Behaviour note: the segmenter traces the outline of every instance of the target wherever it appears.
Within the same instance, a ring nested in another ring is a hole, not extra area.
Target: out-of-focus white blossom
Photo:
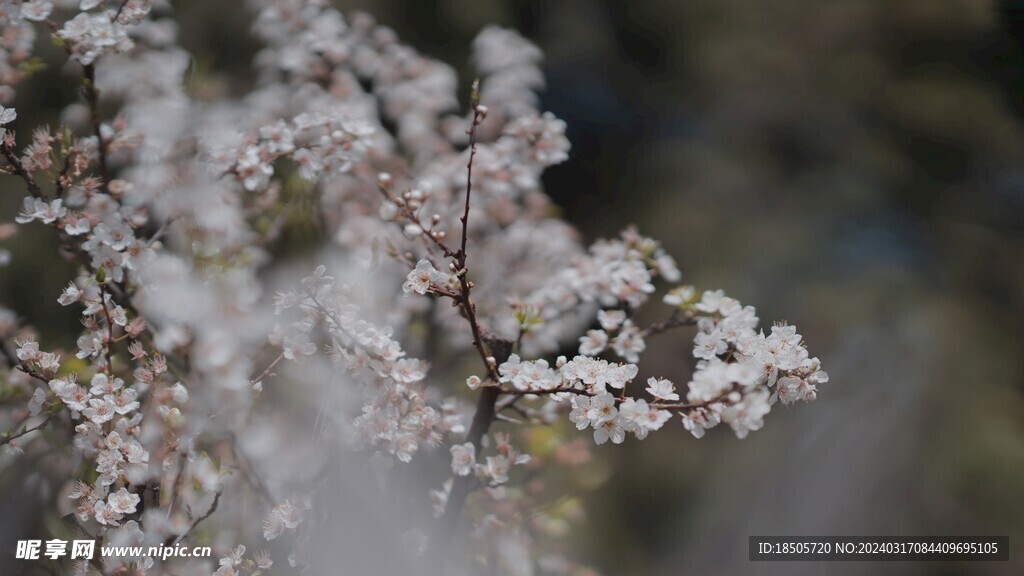
[[[461,476],[465,476],[471,473],[476,463],[475,454],[475,446],[471,443],[466,443],[459,445],[453,445],[450,449],[452,459],[451,464],[452,472],[457,475]]]

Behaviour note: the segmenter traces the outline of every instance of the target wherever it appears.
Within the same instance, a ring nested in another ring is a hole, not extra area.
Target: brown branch
[[[432,226],[427,228],[422,222],[418,215],[409,208],[407,204],[395,196],[386,184],[382,183],[377,187],[386,200],[398,208],[405,219],[419,227],[423,232],[422,236],[426,237],[425,244],[428,250],[432,252],[430,244],[427,240],[431,242],[441,250],[445,257],[450,258],[455,258],[456,254],[434,231]]]
[[[16,433],[6,432],[0,442],[0,446],[5,445],[30,433],[41,429],[49,424],[53,417],[54,416],[49,416],[37,425],[31,428],[23,428],[21,432]]]
[[[691,310],[684,313],[676,311],[671,316],[664,320],[652,324],[641,332],[641,337],[646,338],[677,327],[696,325],[698,318]]]
[[[477,318],[475,307],[471,300],[472,283],[468,279],[467,257],[468,225],[472,186],[472,168],[475,155],[477,128],[483,119],[482,110],[479,104],[479,80],[473,83],[471,98],[473,114],[472,126],[467,131],[470,138],[470,150],[467,165],[467,183],[464,212],[461,219],[462,227],[461,243],[459,251],[455,254],[456,264],[456,274],[460,284],[461,294],[461,305],[464,315],[469,323],[473,337],[473,344],[476,348],[484,363],[489,376],[493,382],[498,383],[497,364],[485,347],[483,333]]]
[[[472,167],[476,149],[476,129],[482,120],[481,110],[479,104],[479,79],[473,82],[470,100],[470,104],[473,114],[472,126],[466,131],[469,136],[469,155],[467,163],[466,194],[464,212],[461,218],[462,228],[461,243],[457,256],[461,269],[465,267],[466,252],[468,237],[468,219],[470,208],[472,185]]]
[[[477,318],[476,310],[471,298],[472,284],[468,279],[467,257],[468,227],[472,185],[472,167],[475,154],[477,128],[483,119],[484,110],[479,104],[479,81],[474,81],[470,102],[473,113],[472,124],[468,130],[470,145],[467,167],[467,186],[464,211],[461,219],[462,229],[460,249],[455,255],[456,272],[460,289],[458,303],[471,329],[473,344],[485,366],[489,379],[496,384],[500,381],[497,366],[507,360],[512,353],[513,342],[495,337],[486,338]],[[470,476],[456,476],[453,480],[452,487],[444,513],[440,520],[440,533],[433,551],[437,565],[443,567],[459,524],[465,501],[472,489],[474,479]],[[480,453],[483,438],[496,416],[496,407],[501,391],[496,385],[482,388],[466,440]]]
[[[731,389],[708,401],[692,403],[678,403],[674,404],[652,403],[649,405],[654,408],[669,410],[679,410],[681,413],[684,412],[707,407],[713,404],[727,401],[729,395],[737,389],[735,384]]]
[[[55,179],[55,196],[58,198],[62,198],[65,190],[64,181],[72,164],[71,160],[75,154],[74,147],[68,150],[63,159],[63,163],[60,171]]]
[[[567,392],[581,395],[594,396],[594,393],[584,389],[578,389],[571,386],[561,386],[554,388],[537,390],[533,389],[522,390],[506,388],[499,388],[500,393],[513,396],[532,395],[541,396]]]
[[[211,516],[217,510],[222,493],[219,489],[215,494],[214,499],[207,511],[200,517],[193,522],[187,531],[177,537],[170,545],[176,545],[187,537],[196,527],[199,524]]]
[[[49,379],[42,373],[36,370],[31,368],[28,364],[23,362],[16,365],[17,368],[24,373],[38,380],[44,384],[48,385]]]
[[[34,369],[26,362],[22,362],[16,358],[16,355],[8,350],[5,342],[0,341],[0,357],[2,357],[10,369],[17,369],[31,377],[36,379],[47,386],[50,380],[41,372]]]
[[[503,405],[499,403],[495,406],[498,412],[500,417],[500,411],[504,409],[508,409],[515,412],[524,418],[528,420],[532,419],[532,416],[528,413],[527,409],[525,409],[521,406],[519,406],[514,403],[507,403]]]
[[[111,18],[111,22],[116,22],[119,17],[130,0],[123,0],[115,13]]]
[[[265,378],[271,375],[273,370],[276,366],[284,357],[284,352],[282,351],[259,375],[254,377],[250,379],[250,384],[255,384],[262,381]]]
[[[540,396],[552,395],[560,393],[570,393],[578,395],[592,397],[597,395],[588,389],[580,389],[568,386],[562,386],[556,388],[537,390],[523,390],[493,387],[502,395],[506,395],[514,399],[529,395]],[[732,390],[706,402],[692,403],[664,403],[652,402],[648,404],[653,408],[672,410],[677,410],[683,412],[707,407],[715,403],[725,401]],[[614,397],[615,403],[621,403],[627,399],[623,396]],[[511,402],[504,405],[499,405],[499,410],[511,406]]]
[[[83,88],[84,94],[90,108],[90,118],[97,141],[98,159],[101,177],[103,181],[102,189],[105,193],[109,188],[109,183],[111,179],[107,158],[106,148],[101,129],[102,123],[99,102],[99,91],[96,87],[95,80],[95,64],[84,65],[84,72],[85,80]]]
[[[114,341],[113,332],[113,321],[107,303],[108,293],[104,283],[100,283],[101,295],[101,304],[106,318],[107,338],[104,349],[104,355],[107,366],[107,375],[113,377],[112,350]]]
[[[14,174],[20,177],[25,181],[29,191],[32,196],[38,199],[43,199],[44,195],[41,189],[34,179],[21,162],[12,148],[6,143],[0,143],[0,151],[7,160]]]

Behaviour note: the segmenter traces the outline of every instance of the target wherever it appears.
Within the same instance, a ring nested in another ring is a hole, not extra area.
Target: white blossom
[[[586,413],[591,425],[595,426],[615,419],[618,413],[615,403],[615,397],[609,393],[603,393],[595,396],[591,399]]]
[[[465,476],[471,473],[476,463],[475,452],[475,446],[468,442],[463,444],[451,446],[450,450],[452,459],[451,464],[452,472],[459,476]]]
[[[606,347],[608,343],[608,334],[603,330],[589,330],[584,336],[579,337],[579,354],[586,356],[595,356],[603,351]]]
[[[663,303],[673,306],[682,306],[692,301],[696,291],[693,286],[687,285],[674,288],[667,293],[663,298]]]
[[[645,390],[658,400],[673,401],[677,401],[681,398],[675,391],[675,387],[673,383],[666,379],[661,379],[652,377],[647,380],[648,386]]]
[[[17,111],[13,108],[6,108],[0,105],[0,126],[8,124],[14,121],[17,117]]]
[[[495,486],[506,483],[509,479],[508,475],[511,463],[507,457],[502,454],[497,456],[488,456],[486,459],[486,464],[484,468],[484,473],[490,480],[491,485]]]
[[[134,513],[139,502],[140,498],[137,494],[129,493],[127,489],[123,487],[115,493],[109,494],[107,502],[109,507],[115,512],[122,515],[126,515]]]
[[[416,266],[407,276],[406,282],[402,285],[403,293],[408,294],[414,292],[421,295],[426,294],[432,284],[437,284],[445,281],[447,276],[436,270],[429,260],[421,259]]]
[[[38,21],[42,21],[48,18],[54,7],[52,3],[47,0],[29,0],[21,4],[21,16],[29,20]]]
[[[740,439],[745,438],[749,432],[758,430],[764,425],[763,418],[770,410],[768,392],[763,389],[759,389],[746,395],[738,402],[725,408],[721,414],[721,420],[729,425]]]
[[[615,444],[619,444],[623,442],[625,438],[625,431],[621,425],[620,418],[613,418],[594,425],[594,440],[598,445],[603,444],[610,439]]]
[[[640,331],[631,321],[627,320],[624,323],[620,331],[615,337],[612,342],[612,347],[616,354],[631,363],[638,362],[640,354],[646,349],[646,343]]]
[[[608,331],[615,331],[620,327],[627,318],[626,312],[622,310],[600,310],[597,317],[603,330]]]

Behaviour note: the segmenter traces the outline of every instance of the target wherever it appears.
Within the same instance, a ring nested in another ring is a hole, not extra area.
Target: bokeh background
[[[648,0],[623,1],[378,0],[335,4],[369,11],[417,49],[457,66],[468,86],[470,40],[488,23],[514,27],[545,50],[548,86],[542,105],[569,123],[571,160],[547,172],[547,191],[590,239],[612,234],[631,221],[666,244],[691,284],[725,291],[757,307],[764,322],[777,317],[795,323],[832,377],[814,405],[775,409],[763,430],[739,442],[725,429],[696,442],[679,425],[646,441],[599,448],[579,487],[588,517],[571,535],[578,555],[608,574],[1014,575],[1024,573],[1024,167],[1024,0]],[[1010,563],[751,563],[746,559],[749,535],[919,535],[927,534],[1011,535]],[[250,17],[241,1],[176,0],[184,44],[195,56],[191,88],[199,95],[242,94],[253,82],[247,65],[257,46],[248,32]],[[0,270],[0,300],[28,316],[47,339],[75,324],[75,311],[58,309],[51,300],[73,271],[41,255],[55,252],[46,231],[27,228],[1,247],[11,251],[11,264]],[[51,121],[74,93],[57,65],[22,86],[15,106]],[[657,342],[648,356],[654,371],[685,383],[693,364],[684,339]],[[12,222],[21,198],[11,180],[0,181],[0,221]]]

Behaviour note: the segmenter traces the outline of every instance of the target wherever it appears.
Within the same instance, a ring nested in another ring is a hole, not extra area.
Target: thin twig
[[[73,148],[68,150],[64,157],[61,169],[55,179],[55,196],[62,199],[65,188],[64,181],[72,164],[71,160],[73,157],[75,152]]]
[[[37,425],[30,428],[24,428],[21,432],[15,433],[8,433],[4,435],[2,439],[0,439],[0,446],[5,445],[28,434],[41,429],[49,424],[53,417],[54,416],[49,416]]]
[[[41,189],[34,179],[21,162],[12,148],[6,143],[0,143],[0,151],[7,160],[14,173],[25,181],[29,191],[32,196],[38,199],[43,199],[44,195]]]
[[[467,186],[462,223],[462,231],[460,249],[455,255],[456,272],[460,289],[458,303],[470,326],[474,345],[485,366],[490,381],[497,385],[500,379],[496,366],[507,360],[512,351],[513,342],[492,336],[485,344],[485,333],[479,323],[471,296],[472,284],[468,279],[467,257],[468,227],[472,185],[472,168],[475,152],[477,127],[483,119],[483,110],[479,103],[479,81],[474,81],[470,100],[473,116],[472,124],[468,130],[470,141],[470,148],[467,166]],[[440,536],[434,548],[435,562],[443,567],[460,520],[463,506],[473,487],[471,476],[455,476],[444,513],[440,520]],[[495,385],[482,388],[471,425],[466,439],[480,452],[483,437],[496,417],[496,406],[501,390]]]
[[[102,132],[102,123],[99,102],[100,94],[95,82],[95,64],[84,65],[84,74],[86,82],[84,84],[84,94],[90,109],[90,118],[97,141],[98,159],[101,177],[103,181],[102,188],[104,192],[108,191],[111,178],[107,158],[107,154]]]
[[[407,204],[393,194],[386,184],[381,183],[378,188],[387,201],[394,205],[400,212],[402,217],[419,227],[424,232],[420,236],[424,237],[424,243],[429,251],[432,253],[431,243],[439,249],[440,249],[446,258],[456,258],[456,253],[434,232],[433,227],[425,226],[419,216],[409,208]]]
[[[130,0],[123,0],[115,13],[111,18],[111,22],[116,22],[119,17]]]
[[[498,388],[501,394],[514,396],[531,395],[541,396],[562,393],[572,393],[580,395],[592,396],[595,394],[585,389],[580,389],[570,386],[558,386],[560,387],[545,389],[527,389],[523,390],[512,388]]]
[[[262,381],[265,378],[272,374],[272,370],[276,367],[277,364],[281,362],[284,357],[284,352],[282,351],[266,368],[263,372],[256,376],[250,379],[250,384],[255,384]]]
[[[207,511],[200,517],[194,521],[187,531],[177,537],[172,543],[175,545],[182,541],[195,529],[197,525],[211,516],[217,510],[222,492],[220,490],[215,493],[214,499]]]
[[[466,193],[464,211],[462,218],[462,231],[460,248],[457,255],[460,260],[460,267],[464,267],[468,237],[468,219],[470,208],[472,185],[472,167],[476,149],[476,139],[477,133],[476,129],[482,120],[479,104],[479,80],[475,80],[472,87],[470,100],[470,104],[473,115],[472,125],[467,131],[469,138],[469,155],[467,163]]]
[[[496,388],[501,394],[513,398],[519,398],[525,396],[546,396],[563,393],[569,393],[581,396],[595,397],[598,393],[585,389],[580,389],[569,386],[561,386],[554,388],[537,390],[533,389],[524,390],[504,388]],[[653,408],[671,410],[687,411],[699,408],[704,408],[712,404],[726,400],[730,391],[706,402],[688,403],[663,403],[653,402],[648,404]],[[513,402],[503,402],[499,404],[498,410],[513,406]],[[613,398],[616,403],[621,403],[627,399],[622,396]]]
[[[23,362],[16,365],[17,368],[24,373],[38,380],[44,384],[48,385],[49,379],[42,373],[32,368],[26,363]]]
[[[104,349],[104,354],[107,365],[107,376],[113,376],[112,353],[112,347],[114,342],[113,333],[113,321],[107,303],[108,293],[105,286],[105,282],[100,284],[101,294],[101,301],[103,310],[106,318],[107,338]]]
[[[147,246],[150,247],[168,233],[170,226],[181,216],[179,215],[168,217],[147,241]]]
[[[646,338],[650,336],[658,334],[677,327],[695,325],[698,319],[692,311],[688,311],[684,313],[676,311],[667,319],[652,324],[641,332],[641,337]]]

